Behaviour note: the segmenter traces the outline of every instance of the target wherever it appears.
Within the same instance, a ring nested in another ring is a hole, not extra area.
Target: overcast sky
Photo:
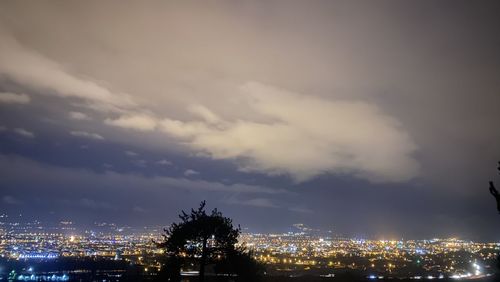
[[[488,180],[500,181],[495,166],[500,157],[500,8],[498,1],[175,1],[121,2],[113,1],[47,1],[25,2],[5,1],[0,6],[0,211],[48,220],[72,220],[77,222],[110,221],[129,225],[169,224],[181,209],[188,209],[206,198],[209,207],[216,207],[251,231],[287,231],[291,224],[300,222],[346,235],[382,238],[422,238],[452,236],[483,240],[500,240],[500,219],[493,199],[488,193]]]

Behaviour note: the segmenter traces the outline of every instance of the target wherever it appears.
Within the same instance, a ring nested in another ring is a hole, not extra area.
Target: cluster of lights
[[[392,277],[408,278],[417,280],[422,279],[439,279],[459,277],[470,277],[474,278],[486,276],[488,272],[478,263],[480,262],[488,268],[495,263],[495,255],[499,248],[499,243],[479,243],[454,239],[410,240],[406,241],[378,240],[364,240],[344,238],[333,238],[309,235],[302,233],[268,234],[243,234],[241,244],[253,250],[255,259],[276,269],[282,269],[286,271],[295,270],[324,269],[354,269],[363,273],[368,273],[366,277],[371,280]],[[422,275],[406,276],[408,266],[419,270]]]
[[[271,269],[288,271],[292,269],[307,271],[313,269],[325,269],[329,271],[336,269],[350,269],[361,271],[371,280],[378,280],[390,277],[401,277],[406,266],[416,267],[423,274],[406,277],[417,280],[422,279],[442,279],[446,277],[456,279],[480,277],[488,275],[489,266],[494,262],[500,245],[496,243],[479,243],[454,239],[410,240],[372,240],[345,238],[335,238],[312,235],[305,232],[290,232],[279,234],[242,234],[238,244],[252,250],[255,259],[268,265]],[[0,256],[20,260],[44,260],[65,257],[98,257],[106,259],[124,260],[144,266],[144,272],[152,273],[161,267],[158,258],[163,255],[163,250],[157,248],[155,243],[161,240],[161,232],[140,233],[126,235],[120,232],[106,233],[87,231],[82,234],[59,232],[35,231],[25,232],[26,228],[16,224],[17,232],[0,232]],[[30,281],[33,274],[22,276],[21,280]],[[71,222],[64,222],[64,228],[71,226]]]
[[[61,275],[40,275],[42,276],[32,274],[30,275],[21,275],[17,276],[17,280],[20,281],[69,281],[69,276],[65,274]]]

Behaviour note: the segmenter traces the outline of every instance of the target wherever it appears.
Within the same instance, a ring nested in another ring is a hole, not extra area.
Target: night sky
[[[203,199],[248,230],[258,232],[287,231],[293,223],[305,223],[310,226],[350,236],[392,239],[428,238],[451,236],[476,240],[500,240],[500,218],[493,198],[488,193],[488,180],[500,181],[496,168],[500,153],[500,1],[171,1],[125,2],[111,1],[1,1],[0,6],[0,212],[48,221],[71,220],[82,225],[98,221],[140,226],[172,223],[180,210],[195,207]]]

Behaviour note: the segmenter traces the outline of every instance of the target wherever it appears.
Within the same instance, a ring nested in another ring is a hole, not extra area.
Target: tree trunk
[[[200,282],[204,282],[205,274],[205,269],[206,259],[207,253],[206,255],[207,249],[207,238],[203,238],[202,251],[202,255],[200,260],[199,279]]]

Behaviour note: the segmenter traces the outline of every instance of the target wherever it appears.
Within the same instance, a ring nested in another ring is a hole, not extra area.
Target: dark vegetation
[[[213,276],[235,281],[260,281],[264,272],[264,268],[254,260],[250,252],[241,246],[236,246],[240,232],[240,227],[235,228],[230,218],[225,217],[216,208],[208,214],[205,209],[205,203],[203,200],[198,209],[194,209],[188,214],[183,211],[178,217],[182,220],[178,223],[173,223],[169,228],[165,230],[164,241],[158,244],[160,248],[164,248],[166,255],[166,261],[160,276],[168,281],[180,281],[180,271],[199,270],[198,281],[205,281],[206,276]]]
[[[489,184],[489,189],[490,193],[496,200],[498,213],[500,213],[500,195],[498,191],[495,186],[493,181],[490,181]],[[500,268],[500,253],[497,257],[497,272],[499,272]],[[499,175],[500,173],[500,162],[498,162],[497,171],[498,169]]]
[[[498,191],[495,186],[493,181],[490,181],[489,184],[489,190],[491,195],[496,199],[497,205],[497,209],[500,214],[500,195]],[[498,164],[497,170],[498,169],[500,175],[500,161]]]

